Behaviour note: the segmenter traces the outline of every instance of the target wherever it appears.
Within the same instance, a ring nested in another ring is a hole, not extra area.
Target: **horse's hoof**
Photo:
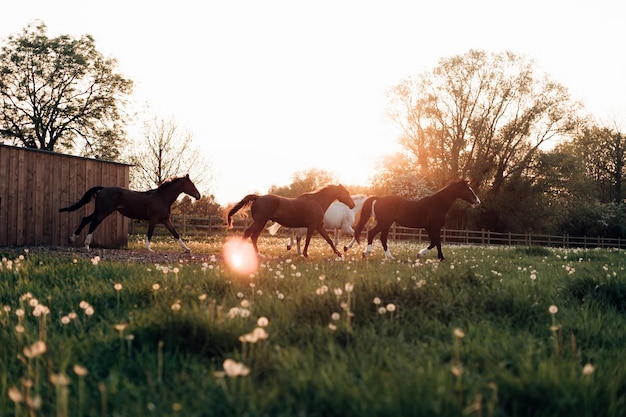
[[[287,245],[286,248],[288,250],[290,250],[292,248],[291,245]]]
[[[344,252],[347,252],[349,248],[346,246],[343,247]]]

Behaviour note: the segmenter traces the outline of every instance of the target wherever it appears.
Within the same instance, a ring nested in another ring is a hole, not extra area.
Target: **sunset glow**
[[[243,239],[240,237],[229,237],[226,241],[223,247],[223,254],[225,262],[229,269],[243,275],[247,275],[257,271],[259,264],[258,257],[251,242]]]

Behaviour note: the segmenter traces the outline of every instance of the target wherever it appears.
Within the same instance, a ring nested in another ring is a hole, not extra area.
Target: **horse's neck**
[[[322,190],[316,194],[316,200],[323,210],[325,212],[333,201],[337,200],[334,196],[330,195],[330,190]]]
[[[444,189],[431,196],[435,199],[446,209],[444,210],[448,210],[457,199],[458,197],[450,192],[450,190]]]
[[[160,190],[161,194],[166,202],[167,202],[171,205],[178,197],[182,192],[182,187],[175,185],[177,184],[171,183],[173,184],[169,184],[165,187],[164,187]]]

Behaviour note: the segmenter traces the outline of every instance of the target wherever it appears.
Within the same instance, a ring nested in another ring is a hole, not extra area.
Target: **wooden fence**
[[[502,245],[515,246],[546,246],[568,248],[613,248],[626,249],[626,239],[598,237],[578,237],[566,235],[551,235],[528,233],[501,233],[484,230],[477,231],[467,230],[459,230],[442,228],[442,243],[448,244]],[[205,237],[213,235],[226,234],[226,226],[224,220],[220,216],[206,217],[172,216],[172,221],[181,235],[191,237]],[[414,240],[420,242],[429,242],[428,237],[424,229],[414,229],[402,227],[394,224],[391,229],[389,235],[389,240]],[[131,221],[130,234],[144,234],[147,227],[146,223]],[[241,233],[249,226],[251,221],[247,219],[234,222],[232,233]],[[156,227],[155,234],[161,235],[170,233],[163,227]],[[282,236],[287,236],[287,228],[282,228],[278,230]],[[367,233],[363,232],[363,239]]]
[[[0,246],[48,245],[57,246],[69,246],[68,239],[80,222],[83,216],[88,215],[93,209],[92,203],[74,212],[59,213],[59,208],[69,205],[80,199],[91,186],[99,185],[129,187],[129,165],[4,145],[0,144]],[[118,213],[108,217],[98,228],[91,244],[109,247],[122,247],[128,244],[128,222]],[[86,230],[84,231],[78,244],[82,244]]]

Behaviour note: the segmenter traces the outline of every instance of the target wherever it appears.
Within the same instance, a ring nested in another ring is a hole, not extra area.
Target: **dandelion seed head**
[[[74,373],[78,376],[86,376],[88,373],[88,369],[78,364],[73,365],[73,369]]]
[[[554,314],[553,315],[558,313],[558,307],[555,305],[550,305],[548,310],[550,314]]]
[[[245,376],[249,375],[250,369],[248,368],[242,363],[237,362],[229,358],[224,361],[223,366],[224,371],[226,375],[230,377]]]
[[[589,375],[591,375],[595,370],[596,369],[595,366],[590,363],[586,363],[582,369],[582,374],[586,376]]]
[[[8,391],[8,395],[11,400],[15,403],[20,403],[24,401],[24,398],[20,390],[14,387],[11,387]]]
[[[126,329],[127,325],[128,324],[121,323],[119,324],[115,324],[114,327],[117,331],[121,333],[122,332]]]

